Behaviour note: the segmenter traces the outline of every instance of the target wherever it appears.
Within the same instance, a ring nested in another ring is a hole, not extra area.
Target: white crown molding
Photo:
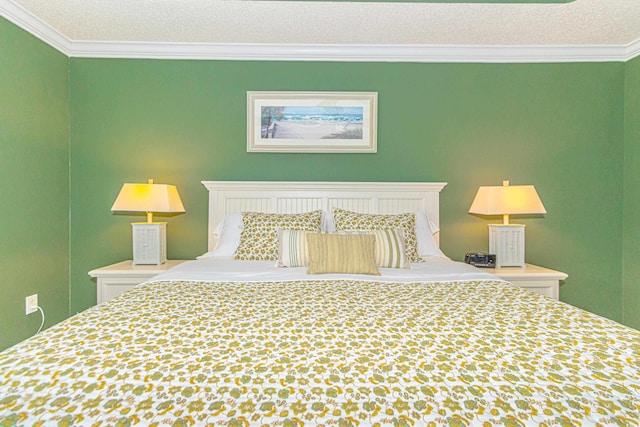
[[[48,24],[38,18],[22,7],[9,0],[0,0],[0,15],[8,20],[51,46],[67,56],[71,56],[71,41],[66,37]]]
[[[309,44],[261,44],[227,43],[210,44],[204,43],[152,43],[83,41],[71,42],[71,57],[175,59],[218,60],[317,61],[360,62],[439,62],[506,63],[577,62],[624,62],[640,54],[640,40],[627,45],[511,46],[407,45],[375,45],[371,44],[349,45]]]
[[[628,61],[637,57],[640,56],[640,39],[638,39],[626,46],[627,54],[627,61]]]
[[[465,45],[442,45],[310,44],[209,43],[116,42],[112,41],[73,41],[11,0],[0,0],[0,15],[70,57],[111,58],[188,59],[205,60],[307,61],[364,62],[440,62],[483,63],[604,62],[624,62],[640,56],[640,39],[625,45],[548,45],[544,46],[528,45],[483,46]]]

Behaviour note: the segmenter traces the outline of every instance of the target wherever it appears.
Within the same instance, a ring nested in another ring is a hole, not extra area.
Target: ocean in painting
[[[293,139],[362,139],[363,107],[331,107],[262,107],[262,138]]]
[[[294,108],[288,107],[284,109],[281,121],[303,121],[326,122],[343,122],[362,123],[363,119],[363,109],[360,107],[356,108],[332,107],[326,107],[321,109],[313,107],[298,107]]]

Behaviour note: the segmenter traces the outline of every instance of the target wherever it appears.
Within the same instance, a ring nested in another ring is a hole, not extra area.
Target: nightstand
[[[187,260],[169,260],[165,263],[160,265],[133,265],[131,260],[128,260],[93,270],[88,273],[92,278],[97,278],[97,303],[99,304],[109,300],[119,295],[141,283]]]
[[[530,264],[526,264],[524,268],[518,267],[504,267],[492,269],[486,269],[486,271],[494,274],[503,279],[520,287],[558,300],[559,298],[559,282],[567,278],[567,274],[557,271]]]

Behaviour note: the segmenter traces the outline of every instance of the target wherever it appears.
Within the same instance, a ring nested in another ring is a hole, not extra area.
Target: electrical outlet
[[[26,313],[27,315],[37,311],[38,303],[38,294],[34,294],[25,298]]]

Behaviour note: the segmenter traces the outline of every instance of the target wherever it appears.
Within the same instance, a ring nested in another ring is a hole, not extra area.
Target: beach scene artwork
[[[264,92],[248,91],[247,96],[247,152],[310,152],[375,153],[377,149],[376,141],[377,129],[377,92]]]
[[[363,136],[363,107],[338,107],[334,106],[326,107],[291,106],[292,107],[262,106],[261,111],[261,137],[267,139],[301,139],[306,140],[329,139],[344,139],[361,140]]]

